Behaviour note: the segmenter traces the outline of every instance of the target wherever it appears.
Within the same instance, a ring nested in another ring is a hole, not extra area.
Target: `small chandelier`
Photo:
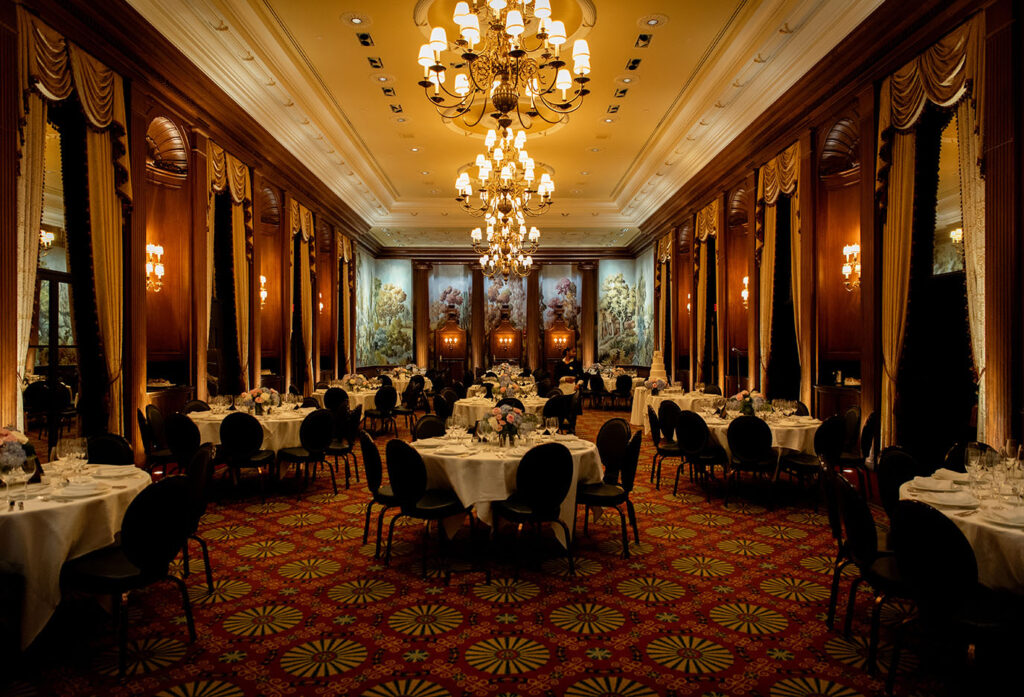
[[[268,291],[266,285],[267,281],[267,277],[264,275],[260,275],[260,289],[259,293],[260,297],[260,303],[261,309],[266,303],[268,295]]]
[[[540,233],[536,227],[532,227],[528,233],[525,225],[515,226],[512,222],[507,221],[496,226],[489,224],[486,230],[486,240],[480,227],[474,229],[471,234],[474,251],[481,254],[480,261],[483,274],[489,278],[497,275],[508,277],[515,275],[523,277],[527,276],[533,265],[532,255],[537,249]]]
[[[859,244],[845,245],[843,251],[845,259],[841,269],[844,280],[844,286],[847,291],[851,292],[860,286],[861,267],[860,254],[860,248]]]
[[[46,230],[40,230],[40,247],[42,251],[47,251],[52,247],[56,236],[54,232]]]
[[[953,229],[949,232],[949,236],[951,241],[954,245],[959,246],[963,244],[963,237],[964,235],[962,227],[957,228]]]
[[[165,267],[162,261],[162,256],[164,253],[164,249],[161,245],[153,244],[146,244],[146,250],[147,256],[146,267],[147,289],[154,292],[159,292],[162,287],[162,280],[165,274]]]
[[[525,221],[524,215],[541,215],[551,204],[554,185],[549,173],[542,173],[536,185],[535,163],[526,150],[526,131],[514,132],[511,128],[503,129],[504,135],[499,138],[494,130],[490,130],[485,138],[486,152],[478,154],[474,165],[477,169],[477,175],[474,180],[468,171],[461,172],[455,183],[457,195],[456,199],[464,210],[475,216],[485,215],[490,221],[512,219],[521,224]],[[474,201],[474,190],[479,197]]]
[[[749,307],[749,276],[743,276],[742,281],[743,287],[741,291],[741,298],[744,309]]]
[[[514,116],[524,128],[529,128],[534,117],[557,124],[580,107],[589,90],[590,50],[586,40],[575,40],[572,51],[573,67],[571,75],[560,53],[567,39],[564,23],[551,18],[551,0],[472,0],[472,10],[469,2],[457,2],[452,19],[459,28],[460,37],[450,45],[444,27],[431,28],[429,43],[421,46],[417,62],[424,68],[424,79],[418,83],[443,119],[461,118],[467,127],[477,126],[487,114],[494,117],[502,128],[510,126]],[[460,56],[453,66],[452,90],[446,87],[447,70],[441,56],[448,51]],[[524,97],[529,99],[529,107],[521,113],[519,100]]]

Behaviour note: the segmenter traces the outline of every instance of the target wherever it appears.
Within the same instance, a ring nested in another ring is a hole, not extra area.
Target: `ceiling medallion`
[[[459,38],[449,45],[446,30],[441,26],[430,29],[430,42],[421,46],[418,62],[424,69],[424,79],[418,83],[443,119],[460,119],[471,129],[488,116],[493,117],[502,130],[509,128],[514,118],[527,130],[535,117],[549,123],[559,123],[580,107],[589,91],[590,51],[585,39],[574,40],[572,75],[561,55],[562,47],[567,41],[564,23],[551,18],[551,0],[473,0],[457,3],[452,19],[459,28]],[[443,56],[455,53],[460,60],[449,61],[454,77],[449,83]],[[520,106],[520,99],[528,99],[529,105],[524,111]]]

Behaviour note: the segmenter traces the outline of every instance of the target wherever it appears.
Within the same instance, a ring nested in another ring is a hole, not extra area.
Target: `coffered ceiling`
[[[567,122],[529,135],[530,155],[555,173],[555,205],[535,222],[541,229],[543,246],[619,247],[628,245],[639,232],[638,225],[878,6],[882,0],[553,0],[554,17],[564,19],[569,33],[588,40],[592,54],[591,93]],[[382,246],[468,246],[468,231],[479,223],[454,202],[454,178],[483,148],[483,136],[442,121],[417,84],[423,73],[415,58],[432,24],[443,23],[452,37],[452,0],[128,0],[141,14],[372,225],[371,233]]]

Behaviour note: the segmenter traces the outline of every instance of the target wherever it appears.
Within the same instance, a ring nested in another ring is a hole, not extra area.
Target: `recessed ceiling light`
[[[621,233],[627,233],[629,230],[629,228],[622,228],[621,231]]]
[[[593,147],[592,149],[591,147],[591,152],[595,153],[600,152],[601,149],[597,147]]]
[[[419,152],[420,149],[417,147],[412,147],[409,149],[413,152]]]
[[[623,79],[622,77],[622,82],[629,84],[630,83],[634,80],[633,79],[629,77],[624,77]]]
[[[610,118],[606,118],[602,120],[604,121],[604,123],[608,124],[613,123],[614,119]]]
[[[587,176],[591,173],[589,171],[585,170],[584,170],[579,173],[582,175]]]
[[[425,176],[430,174],[431,173],[427,170],[422,170],[421,169],[420,174]]]
[[[388,78],[387,77],[382,75],[383,76],[378,76],[377,79],[380,82],[387,82],[388,80]]]
[[[652,18],[647,20],[646,24],[649,26],[656,26],[660,24],[659,20]]]
[[[362,24],[362,19],[359,17],[353,17],[350,19],[350,23],[357,25],[358,25]]]
[[[403,117],[400,117],[396,119],[397,124],[398,123],[405,123],[407,119]]]

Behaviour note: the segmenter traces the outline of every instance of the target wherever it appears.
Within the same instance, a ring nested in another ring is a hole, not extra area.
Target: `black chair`
[[[661,426],[661,435],[663,440],[667,442],[674,442],[676,434],[676,424],[682,409],[676,402],[666,399],[659,404],[658,411],[658,419]]]
[[[571,452],[561,443],[548,443],[533,447],[522,457],[516,472],[516,490],[509,498],[492,504],[495,532],[498,528],[500,518],[515,524],[516,537],[518,542],[519,525],[530,523],[552,522],[560,526],[564,533],[570,575],[575,575],[575,567],[571,548],[572,538],[570,529],[559,517],[562,502],[568,494],[572,482],[573,462]],[[517,543],[515,578],[518,579],[519,560]]]
[[[580,404],[580,396],[577,391],[572,394],[567,396],[563,403],[565,407],[563,430],[569,433],[575,434],[576,430],[577,417],[581,413]]]
[[[875,672],[881,608],[891,598],[909,598],[911,594],[909,587],[899,572],[892,554],[879,550],[876,525],[867,502],[845,478],[837,476],[836,481],[848,552],[859,573],[851,584],[848,598],[844,634],[849,637],[852,627],[853,613],[858,587],[866,581],[873,591],[873,598],[867,664],[869,671]]]
[[[771,430],[767,423],[758,417],[749,415],[742,415],[735,418],[729,425],[727,431],[727,440],[731,454],[730,464],[725,483],[725,500],[727,504],[730,482],[738,481],[740,473],[747,472],[768,480],[773,484],[777,473],[778,458],[772,447],[773,438]]]
[[[174,455],[166,446],[158,447],[151,425],[141,408],[137,412],[137,419],[146,458],[145,469],[151,473],[156,466],[161,466],[166,470],[167,465],[174,461]]]
[[[452,388],[446,388],[440,391],[440,395],[446,399],[450,403],[448,404],[454,405],[456,401],[460,398],[457,392]]]
[[[800,416],[809,416],[810,414],[808,407],[803,402],[798,400],[796,406],[796,410],[793,415]],[[719,391],[718,394],[722,394]]]
[[[820,474],[820,467],[822,462],[833,468],[840,464],[846,426],[844,419],[838,416],[834,416],[827,419],[815,430],[814,445],[815,454],[786,450],[779,455],[778,471],[797,478],[801,486],[807,478],[816,482]]]
[[[326,390],[323,399],[323,407],[333,412],[341,410],[347,409],[349,401],[348,393],[341,388],[335,387],[331,387]]]
[[[304,486],[309,481],[311,468],[314,477],[319,464],[326,463],[331,475],[333,490],[337,495],[336,474],[334,464],[326,459],[326,450],[332,440],[334,433],[334,417],[328,409],[318,409],[305,416],[300,426],[300,446],[285,448],[278,451],[278,459],[280,463],[294,464],[300,470],[304,470],[303,479]]]
[[[854,452],[852,448],[842,453],[838,465],[842,470],[852,470],[856,472],[861,489],[869,498],[872,494],[872,480],[868,462],[875,463],[879,454],[879,446],[880,434],[878,414],[872,411],[868,416],[860,433],[859,444],[859,452]],[[859,418],[859,408],[857,412]]]
[[[613,394],[606,389],[603,376],[599,374],[592,374],[590,377],[590,392],[589,396],[591,407],[599,406],[604,407],[608,404],[609,400],[614,400]]]
[[[241,470],[245,468],[255,468],[258,472],[261,497],[265,500],[265,482],[274,464],[274,452],[270,450],[262,450],[261,447],[264,437],[263,427],[255,417],[246,413],[237,411],[227,415],[221,423],[219,431],[221,443],[219,453],[227,465],[230,474],[237,487],[239,482]]]
[[[631,376],[627,375],[621,375],[616,378],[615,388],[610,394],[613,401],[613,406],[621,400],[625,408],[629,407],[632,398],[633,380]]]
[[[423,409],[425,411],[429,411],[429,404],[426,398],[426,392],[425,377],[420,374],[415,374],[410,378],[409,385],[410,387],[414,386],[418,388],[419,394],[417,398],[412,405],[413,410]],[[446,388],[446,381],[442,378],[438,378],[441,383],[439,390]]]
[[[210,405],[206,402],[202,400],[195,399],[187,401],[181,410],[181,413],[186,414],[194,412],[201,412],[210,411],[211,409]]]
[[[715,395],[722,396],[722,388],[716,384],[712,384],[708,385],[704,388],[704,394],[711,395]]]
[[[558,418],[560,427],[563,415],[567,408],[564,403],[566,396],[556,389],[548,397],[542,410],[542,418],[546,419],[553,418]]]
[[[486,371],[484,377],[491,378],[496,378],[499,376],[493,371]]]
[[[467,397],[467,387],[464,383],[456,381],[450,387],[440,388],[435,385],[435,391],[434,389],[435,397],[439,392],[450,389],[455,392],[458,399],[462,399]]]
[[[642,440],[642,431],[637,431],[628,441],[615,459],[609,460],[602,453],[602,460],[605,464],[605,475],[602,483],[581,485],[577,491],[576,504],[585,506],[584,535],[588,533],[589,508],[593,506],[615,508],[620,516],[623,552],[623,558],[629,558],[630,554],[626,521],[627,516],[632,526],[636,543],[640,542],[634,506],[629,497],[634,485]],[[626,516],[618,506],[626,504]],[[599,451],[601,436],[600,431],[598,438]]]
[[[391,412],[396,416],[403,416],[406,420],[406,427],[411,430],[415,411],[419,405],[422,398],[422,386],[410,382],[409,385],[402,395],[402,401],[401,405],[395,407]]]
[[[89,464],[134,465],[134,454],[130,443],[123,437],[117,434],[105,433],[87,438],[87,456]]]
[[[168,417],[165,427],[169,448],[174,455],[174,459],[182,470],[189,464],[201,445],[201,436],[198,426],[186,415],[179,412]]]
[[[618,470],[630,441],[632,430],[628,421],[623,418],[612,418],[605,422],[599,430],[595,441],[600,458],[605,468],[605,482],[610,476],[613,483],[618,480]]]
[[[695,412],[686,410],[677,415],[676,428],[676,444],[679,448],[681,460],[677,468],[674,482],[673,495],[677,495],[680,472],[685,463],[690,465],[690,480],[701,479],[706,489],[707,498],[710,502],[710,479],[714,479],[714,465],[721,466],[724,478],[727,472],[729,463],[727,453],[713,438],[703,418]]]
[[[389,424],[393,431],[397,436],[397,424],[394,417],[394,409],[397,402],[397,390],[391,385],[386,385],[379,388],[374,397],[375,408],[365,411],[365,418],[375,421],[379,424],[378,434],[387,432]]]
[[[395,496],[390,485],[383,485],[383,466],[379,451],[372,438],[365,431],[359,430],[358,439],[362,453],[363,465],[365,472],[367,486],[371,494],[371,500],[367,502],[364,527],[363,544],[367,544],[373,504],[381,505],[378,517],[376,545],[374,557],[379,558],[381,549],[382,529],[384,514],[387,510],[399,506],[399,501]]]
[[[445,419],[437,415],[425,415],[419,419],[413,427],[412,432],[412,441],[437,437],[445,435],[446,431]]]
[[[494,384],[490,382],[484,382],[483,385],[485,392],[485,397],[489,399],[493,398],[493,394]]]
[[[39,425],[38,435],[41,439],[43,430],[48,424],[49,415],[51,410],[51,388],[43,379],[29,384],[23,391],[22,395],[25,420],[27,431],[31,422],[36,421]]]
[[[349,488],[352,468],[349,457],[355,458],[354,449],[360,429],[360,423],[362,419],[362,405],[358,405],[352,412],[333,412],[335,428],[332,440],[325,449],[325,456],[330,456],[334,458],[334,470],[336,471],[339,457],[343,459],[345,464],[345,489]],[[355,463],[355,473],[357,482],[359,478],[358,463]]]
[[[837,609],[840,581],[843,570],[852,562],[844,533],[841,509],[839,499],[840,495],[838,479],[841,475],[831,465],[820,463],[821,470],[819,477],[825,501],[830,530],[836,545],[836,553],[833,564],[833,571],[829,602],[829,606],[826,623],[830,630],[834,625]]]
[[[921,464],[907,451],[897,446],[891,446],[884,449],[879,456],[875,471],[881,504],[891,520],[899,500],[899,489],[906,482],[911,480],[916,476],[925,474]]]
[[[323,381],[319,381],[315,383],[314,388],[316,390],[326,390],[329,388],[329,384]]]
[[[536,394],[539,396],[543,396],[548,394],[552,389],[552,384],[550,380],[545,378],[543,379],[537,380],[535,384],[536,388]]]
[[[118,669],[121,676],[125,675],[128,613],[122,602],[126,594],[161,581],[169,581],[178,587],[181,594],[190,641],[195,641],[196,636],[188,590],[184,581],[169,573],[169,565],[183,547],[189,535],[192,511],[189,506],[189,482],[184,476],[165,477],[143,489],[130,503],[123,518],[119,543],[93,551],[66,562],[61,570],[60,584],[63,589],[111,597],[119,648]]]
[[[453,412],[453,405],[441,394],[436,394],[433,399],[433,405],[435,414],[442,419],[446,419],[452,416]]]
[[[208,490],[212,480],[214,448],[212,444],[207,443],[196,450],[192,458],[187,463],[186,474],[189,484],[189,507],[190,511],[189,534],[183,549],[183,568],[185,578],[190,574],[189,562],[188,539],[194,540],[199,543],[203,558],[208,591],[211,595],[214,591],[212,570],[207,543],[198,533],[199,526],[208,504]]]
[[[521,400],[517,398],[511,397],[507,397],[500,400],[496,403],[496,407],[499,407],[507,405],[516,408],[525,413],[525,408]]]
[[[530,368],[526,367],[525,369],[524,367],[521,373],[521,377],[526,378],[531,376],[532,372]]]
[[[313,396],[304,397],[299,408],[305,409],[310,408],[316,409],[320,408],[320,404]]]
[[[461,503],[453,490],[428,489],[426,468],[419,453],[407,443],[396,438],[389,441],[386,446],[386,459],[389,480],[400,510],[390,521],[387,548],[385,554],[385,566],[390,564],[394,528],[397,520],[406,516],[426,522],[425,535],[429,535],[429,522],[437,522],[441,554],[443,558],[446,535],[440,521],[451,516],[468,513],[470,509]],[[422,574],[426,578],[426,540],[424,540]],[[450,569],[446,569],[446,581],[450,580]]]
[[[1004,592],[994,591],[979,583],[977,562],[973,548],[959,528],[947,515],[920,501],[904,500],[898,503],[893,515],[892,540],[896,564],[918,608],[918,619],[924,629],[922,636],[934,639],[943,638],[967,647],[966,657],[971,668],[976,660],[978,645],[999,650],[1019,658],[1019,628],[1022,617],[1020,600]],[[905,625],[916,619],[910,616],[896,629],[892,659],[886,683],[886,693],[891,695],[902,649]],[[1002,691],[985,689],[972,679],[966,694],[997,694],[1007,689],[1008,683],[1002,682]]]
[[[942,467],[957,472],[966,473],[966,454],[969,446],[973,446],[977,447],[984,453],[988,453],[995,452],[995,449],[984,443],[974,442],[958,441],[948,450],[944,458]]]
[[[387,375],[379,375],[378,380],[382,386],[393,386],[393,382],[391,377]]]
[[[651,474],[650,481],[656,484],[656,488],[660,489],[660,482],[662,462],[665,458],[682,457],[681,449],[678,444],[670,441],[663,441],[661,423],[657,414],[649,404],[647,408],[651,435],[655,449],[655,453],[652,459]]]

